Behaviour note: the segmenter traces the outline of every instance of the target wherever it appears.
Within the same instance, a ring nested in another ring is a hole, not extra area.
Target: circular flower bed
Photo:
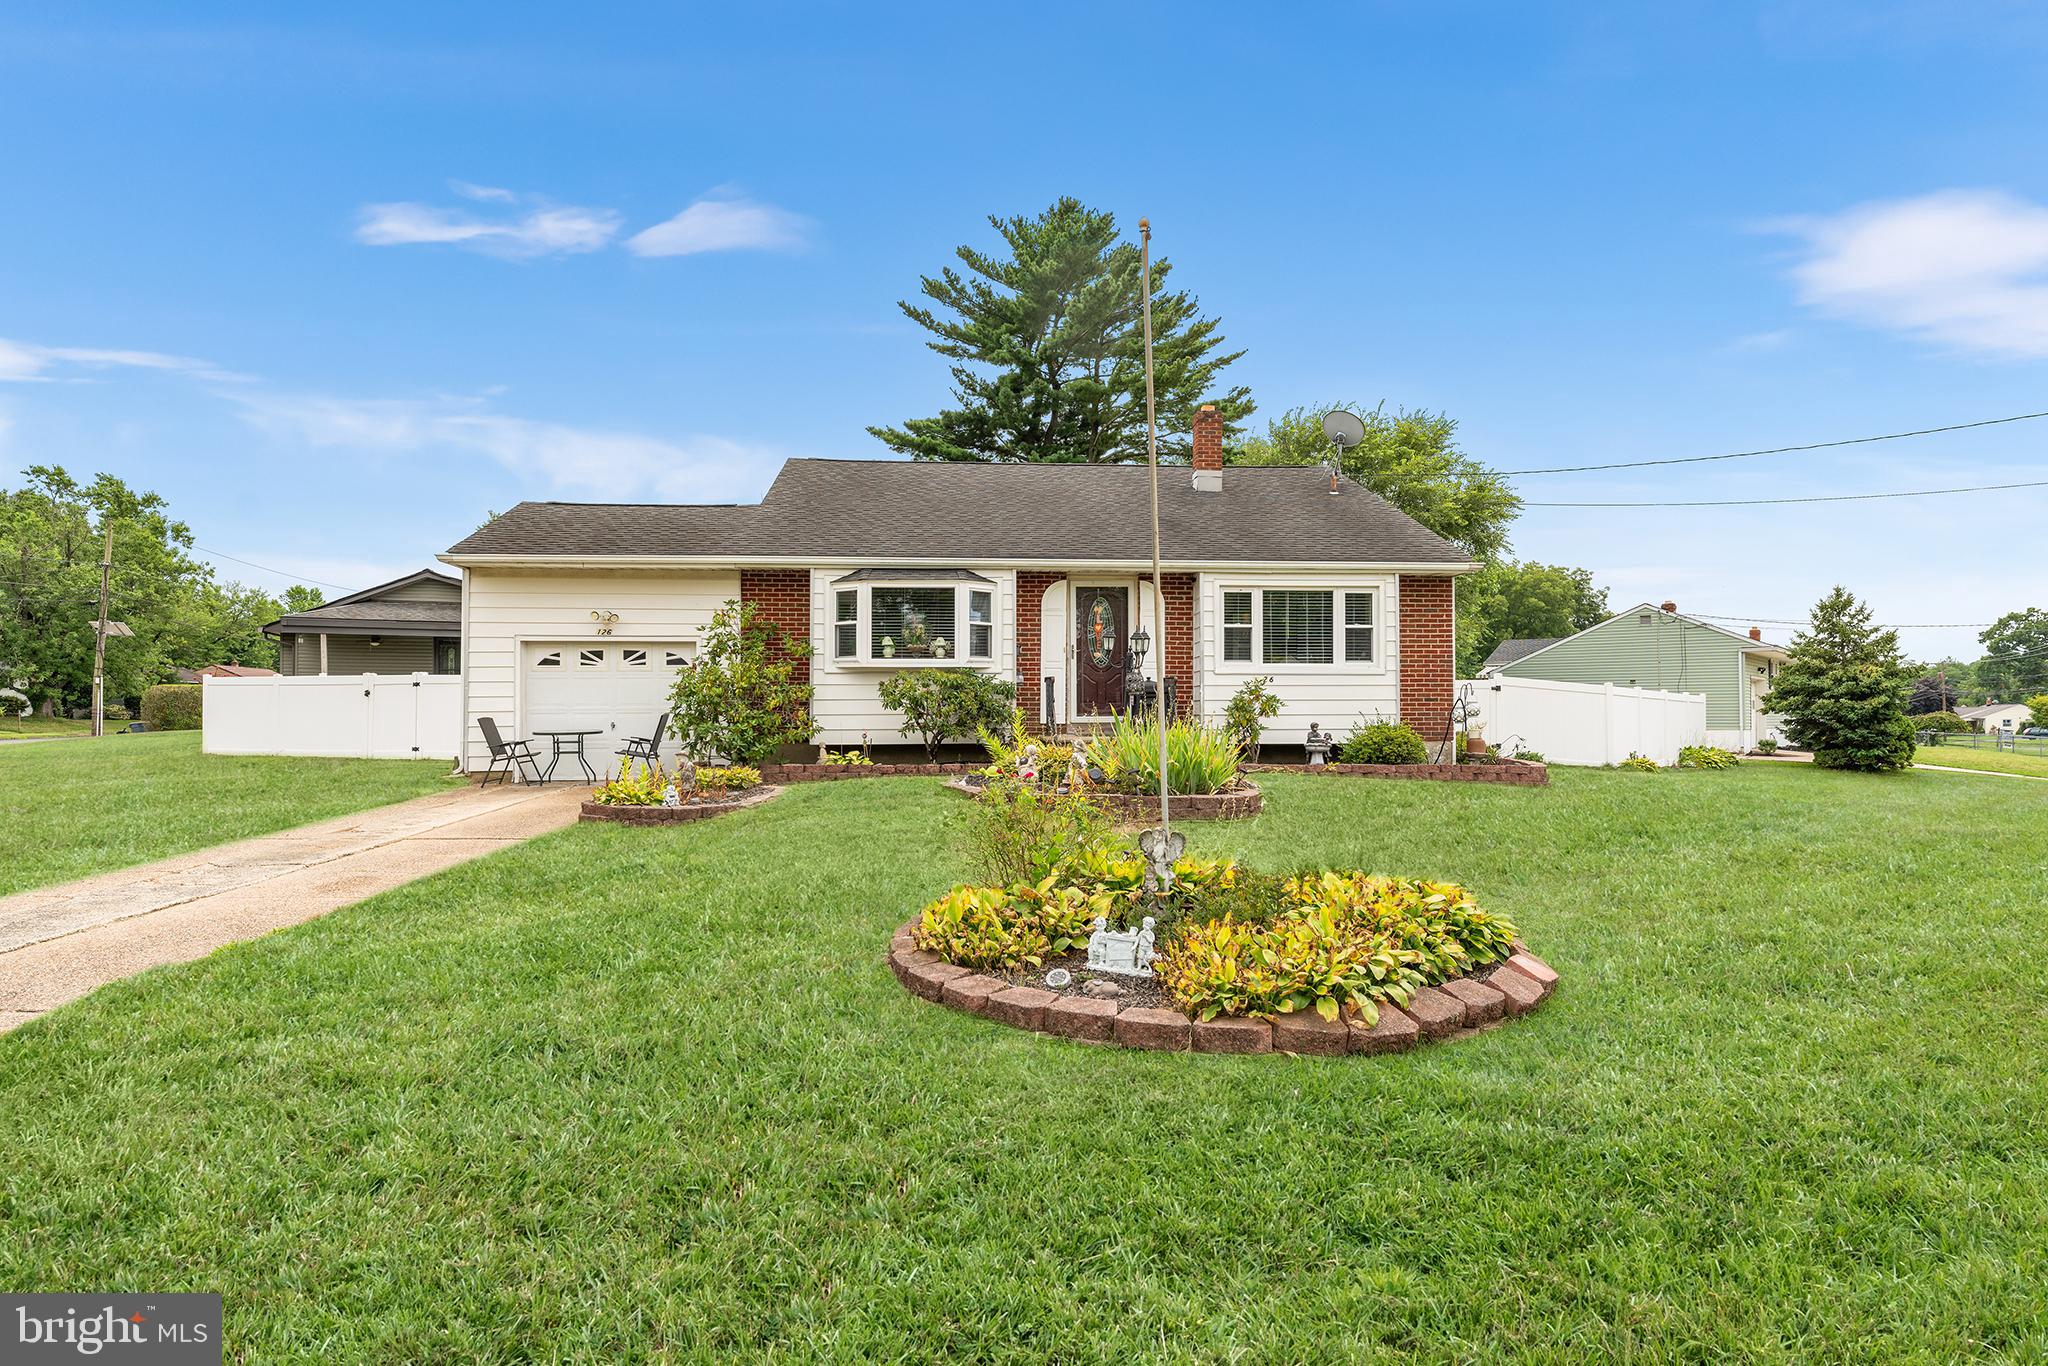
[[[1239,777],[1223,790],[1211,793],[1171,796],[1171,810],[1174,821],[1248,818],[1259,814],[1263,808],[1263,794],[1256,784]],[[1121,824],[1157,820],[1158,795],[1134,793],[1087,787],[1080,795],[1114,821]],[[955,779],[946,785],[977,798],[989,788],[989,779],[982,773],[972,773]],[[1061,786],[1055,790],[1061,792],[1069,790]]]
[[[746,766],[696,767],[686,764],[669,774],[657,762],[631,766],[593,790],[591,799],[581,803],[579,819],[639,825],[672,824],[699,820],[759,804],[779,794],[782,788],[762,785],[759,771]]]
[[[1324,1055],[1394,1051],[1487,1026],[1536,1008],[1553,989],[1558,975],[1523,947],[1512,923],[1482,910],[1462,887],[1341,870],[1281,878],[1222,862],[1181,859],[1167,893],[1145,890],[1143,856],[1127,851],[1095,852],[1035,884],[955,888],[898,931],[889,953],[892,970],[914,994],[1012,1025],[1079,1040],[1146,1048],[1242,1053],[1278,1051]],[[1153,974],[1109,971],[1102,945],[1125,953],[1135,942]]]

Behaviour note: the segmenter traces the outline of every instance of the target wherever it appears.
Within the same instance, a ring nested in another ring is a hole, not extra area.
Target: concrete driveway
[[[524,787],[460,788],[357,814],[68,883],[0,898],[0,1032],[9,1029],[106,983],[159,965],[193,960],[227,944],[310,919],[419,878],[571,824],[588,789],[581,784],[548,788]]]

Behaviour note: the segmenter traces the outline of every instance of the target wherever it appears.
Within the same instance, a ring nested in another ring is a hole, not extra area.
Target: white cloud
[[[2026,358],[2048,357],[2048,207],[1991,190],[1947,190],[1919,197],[1859,205],[1832,216],[1788,219],[1768,227],[1802,238],[1802,251],[1791,272],[1801,302],[1820,312],[1908,334],[1962,350]]]
[[[662,257],[731,250],[798,250],[807,245],[812,224],[803,216],[729,192],[714,192],[693,202],[674,217],[627,238],[626,248],[642,257]]]
[[[494,413],[479,400],[356,400],[317,395],[238,392],[233,395],[246,420],[259,429],[319,448],[391,455],[461,452],[484,455],[523,479],[586,498],[626,500],[650,495],[680,501],[721,501],[756,494],[779,455],[718,437],[696,436],[674,441],[623,431],[584,428]]]
[[[355,233],[357,241],[374,246],[446,244],[514,259],[596,251],[610,244],[620,228],[620,216],[611,210],[557,205],[537,197],[519,196],[512,191],[452,181],[455,192],[473,201],[524,207],[524,211],[500,218],[483,218],[472,212],[412,202],[375,203],[362,207]]]
[[[79,369],[131,368],[177,373],[218,382],[246,382],[250,377],[219,368],[209,362],[189,357],[137,350],[46,346],[0,338],[0,382],[46,382],[75,377]]]

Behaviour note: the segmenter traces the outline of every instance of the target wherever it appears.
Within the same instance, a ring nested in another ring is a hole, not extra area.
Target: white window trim
[[[987,671],[997,668],[1000,597],[996,583],[959,582],[951,585],[955,600],[955,628],[958,638],[948,637],[949,652],[944,658],[886,657],[875,652],[872,629],[872,591],[877,588],[930,588],[946,586],[922,578],[868,580],[852,585],[827,585],[825,619],[831,662],[836,667],[846,669],[978,668]],[[855,654],[847,656],[837,654],[838,594],[850,591],[857,595]],[[987,622],[990,649],[987,655],[971,655],[965,652],[972,642],[971,595],[984,592],[989,597],[989,618]]]
[[[1353,581],[1219,578],[1215,581],[1213,607],[1216,635],[1213,647],[1214,671],[1220,676],[1313,676],[1382,675],[1390,672],[1387,656],[1386,609],[1391,587],[1387,581]],[[1328,663],[1264,663],[1263,596],[1267,590],[1328,592],[1332,594],[1332,661]],[[1234,592],[1252,593],[1251,660],[1225,659],[1224,595]],[[1374,659],[1367,661],[1345,660],[1346,628],[1343,598],[1344,594],[1361,594],[1373,598],[1371,633]]]

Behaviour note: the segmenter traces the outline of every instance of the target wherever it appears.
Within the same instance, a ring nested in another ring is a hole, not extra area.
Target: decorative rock
[[[1105,1000],[1114,1000],[1123,994],[1122,985],[1113,982],[1094,978],[1083,986],[1083,993],[1088,997]]]
[[[906,955],[892,955],[892,962],[900,962],[899,974],[905,986],[915,994],[927,1000],[938,1001],[942,999],[944,987],[950,982],[969,975],[969,969],[934,959],[928,962],[919,960],[930,955]]]
[[[1277,1016],[1273,1025],[1274,1045],[1280,1052],[1324,1056],[1338,1056],[1350,1050],[1346,1023],[1342,1019],[1328,1020],[1310,1009]]]
[[[1403,1009],[1418,1025],[1425,1036],[1432,1039],[1446,1037],[1464,1026],[1466,1018],[1465,1007],[1454,998],[1435,988],[1425,987],[1417,989],[1410,1001]]]
[[[1192,1033],[1193,1051],[1205,1053],[1234,1054],[1268,1053],[1272,1050],[1274,1033],[1272,1026],[1265,1020],[1246,1017],[1219,1017],[1211,1020],[1194,1022]]]
[[[1491,975],[1487,984],[1504,996],[1506,1012],[1511,1015],[1527,1014],[1544,1000],[1544,990],[1540,985],[1513,968],[1503,967]]]
[[[1536,982],[1547,996],[1559,980],[1558,974],[1547,963],[1522,949],[1507,959],[1507,966],[1521,972]]]
[[[1106,1043],[1111,1041],[1118,1009],[1113,1001],[1088,999],[1084,997],[1061,997],[1045,1010],[1043,1027],[1046,1032],[1072,1039]]]
[[[1187,1016],[1175,1010],[1155,1008],[1134,1008],[1120,1013],[1116,1018],[1112,1036],[1115,1042],[1130,1047],[1172,1051],[1186,1050],[1190,1045],[1191,1023]]]
[[[1377,1022],[1369,1028],[1356,1018],[1348,1021],[1350,1051],[1363,1054],[1376,1054],[1403,1051],[1414,1047],[1421,1041],[1421,1031],[1417,1022],[1397,1007],[1384,1002],[1379,1004]]]
[[[1016,986],[999,992],[988,999],[982,1012],[990,1019],[1022,1029],[1037,1031],[1042,1027],[1047,1008],[1059,999],[1057,993],[1037,988]]]
[[[1506,999],[1502,993],[1489,986],[1469,978],[1457,978],[1445,983],[1441,989],[1459,1001],[1466,1009],[1468,1023],[1475,1026],[1499,1020],[1505,1015]]]
[[[997,978],[977,974],[955,978],[946,982],[940,999],[944,1004],[973,1013],[981,1013],[994,995],[1009,988],[1009,983]]]

